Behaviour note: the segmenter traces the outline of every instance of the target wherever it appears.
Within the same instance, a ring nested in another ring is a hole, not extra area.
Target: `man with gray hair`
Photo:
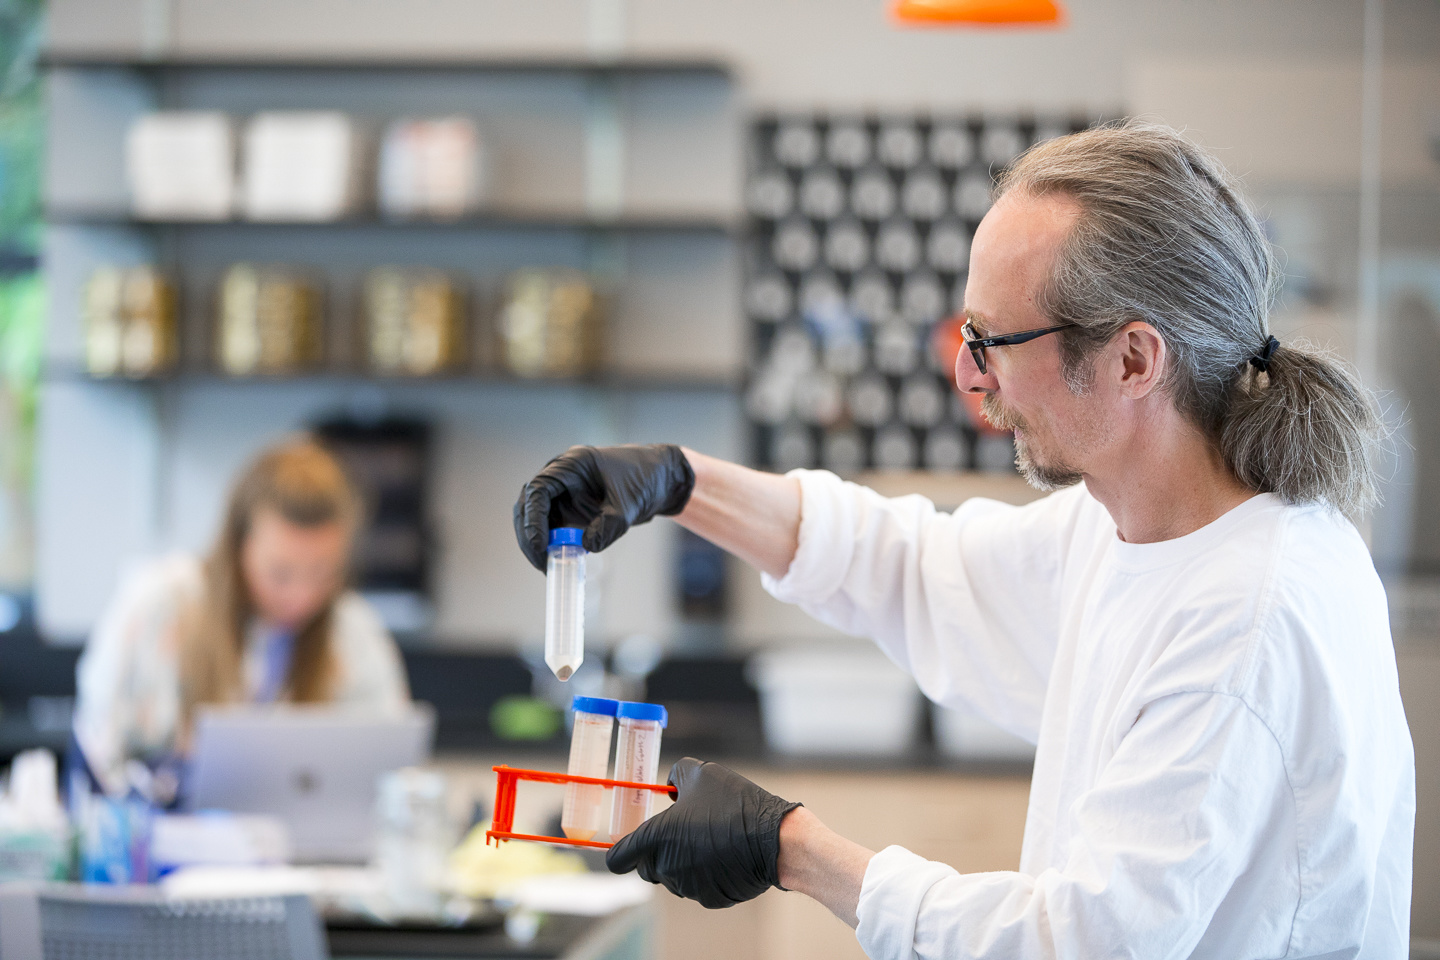
[[[1277,342],[1267,324],[1277,271],[1258,221],[1217,162],[1166,127],[1122,123],[1037,145],[1006,174],[973,243],[957,386],[982,398],[989,419],[1015,431],[1019,468],[1034,485],[1057,492],[1024,508],[975,499],[946,515],[918,496],[890,499],[821,471],[768,475],[668,445],[569,449],[526,486],[515,508],[517,538],[539,567],[551,525],[586,526],[585,546],[601,550],[633,525],[663,514],[752,563],[772,593],[842,630],[869,636],[938,703],[967,707],[1038,745],[1019,870],[966,875],[895,846],[874,853],[828,830],[814,815],[716,764],[683,759],[670,771],[679,799],[612,848],[606,862],[712,907],[729,906],[777,885],[813,896],[851,925],[871,958],[1400,957],[1407,955],[1414,804],[1413,752],[1399,695],[1384,593],[1363,541],[1349,519],[1375,500],[1371,448],[1381,432],[1372,397],[1340,364],[1298,344]]]

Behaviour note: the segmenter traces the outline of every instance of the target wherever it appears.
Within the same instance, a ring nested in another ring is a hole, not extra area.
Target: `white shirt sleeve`
[[[132,645],[128,623],[133,617],[124,601],[112,601],[91,633],[77,666],[77,694],[73,732],[90,769],[108,793],[119,791],[123,777],[122,770],[125,759],[125,731],[131,724],[132,698],[126,695],[131,685],[130,667],[135,658],[129,655],[128,648]]]
[[[185,605],[196,601],[200,587],[200,566],[193,557],[176,555],[148,564],[124,579],[94,629],[77,666],[77,699],[74,726],[75,736],[93,773],[107,790],[123,789],[123,765],[134,756],[173,749],[179,720],[179,658],[181,618]]]
[[[1299,858],[1292,793],[1279,746],[1268,727],[1238,698],[1221,693],[1176,693],[1147,704],[1093,788],[1061,815],[1074,818],[1074,837],[1064,863],[1034,876],[1005,872],[966,875],[893,846],[874,856],[864,877],[858,908],[857,940],[873,960],[921,958],[1185,958],[1203,944],[1207,956],[1238,955],[1217,941],[1234,932],[1224,921],[1237,877],[1260,864],[1273,878],[1275,895],[1299,904]],[[1259,941],[1265,957],[1287,955],[1294,915],[1292,910],[1269,930],[1241,930],[1249,956]]]
[[[374,608],[357,593],[347,592],[336,603],[333,639],[339,672],[335,695],[335,703],[390,715],[402,714],[411,701],[402,659],[394,641]]]
[[[923,496],[888,498],[823,471],[793,471],[802,488],[802,515],[798,551],[783,579],[762,575],[765,588],[780,600],[796,604],[816,618],[843,631],[873,638],[892,660],[912,675],[928,698],[943,705],[966,705],[992,722],[1034,743],[1038,736],[1040,714],[1058,639],[1063,571],[1076,526],[1084,521],[1081,491],[1067,490],[1021,508],[979,498],[968,501],[952,514],[941,513]]]

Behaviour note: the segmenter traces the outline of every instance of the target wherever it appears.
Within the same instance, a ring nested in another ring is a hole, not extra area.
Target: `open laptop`
[[[202,710],[197,719],[186,792],[186,806],[193,810],[216,809],[273,816],[286,823],[297,863],[361,863],[371,857],[378,780],[385,772],[427,761],[434,737],[434,712],[427,704],[417,704],[401,717],[385,717],[344,708],[292,706],[234,707]]]

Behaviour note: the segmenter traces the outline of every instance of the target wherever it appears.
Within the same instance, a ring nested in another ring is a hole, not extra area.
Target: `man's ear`
[[[1121,393],[1130,399],[1139,400],[1147,396],[1157,388],[1161,381],[1168,357],[1167,345],[1157,330],[1150,324],[1134,320],[1123,327],[1112,343],[1118,352],[1120,379],[1118,385]]]

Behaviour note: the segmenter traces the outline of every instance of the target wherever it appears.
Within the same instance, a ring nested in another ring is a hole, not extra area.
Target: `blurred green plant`
[[[36,397],[33,388],[38,382],[41,370],[45,308],[45,290],[39,272],[31,271],[0,278],[0,382],[19,402],[14,411],[22,431],[33,432],[36,412]],[[30,464],[21,464],[26,470]]]
[[[43,3],[39,0],[0,0],[0,257],[33,256],[39,249],[41,225],[41,176],[43,149],[43,102],[38,63],[43,27]]]
[[[44,104],[38,61],[43,35],[43,0],[0,0],[0,587],[26,587],[33,576],[33,491],[35,434],[46,298],[37,265],[42,233],[42,175]]]

